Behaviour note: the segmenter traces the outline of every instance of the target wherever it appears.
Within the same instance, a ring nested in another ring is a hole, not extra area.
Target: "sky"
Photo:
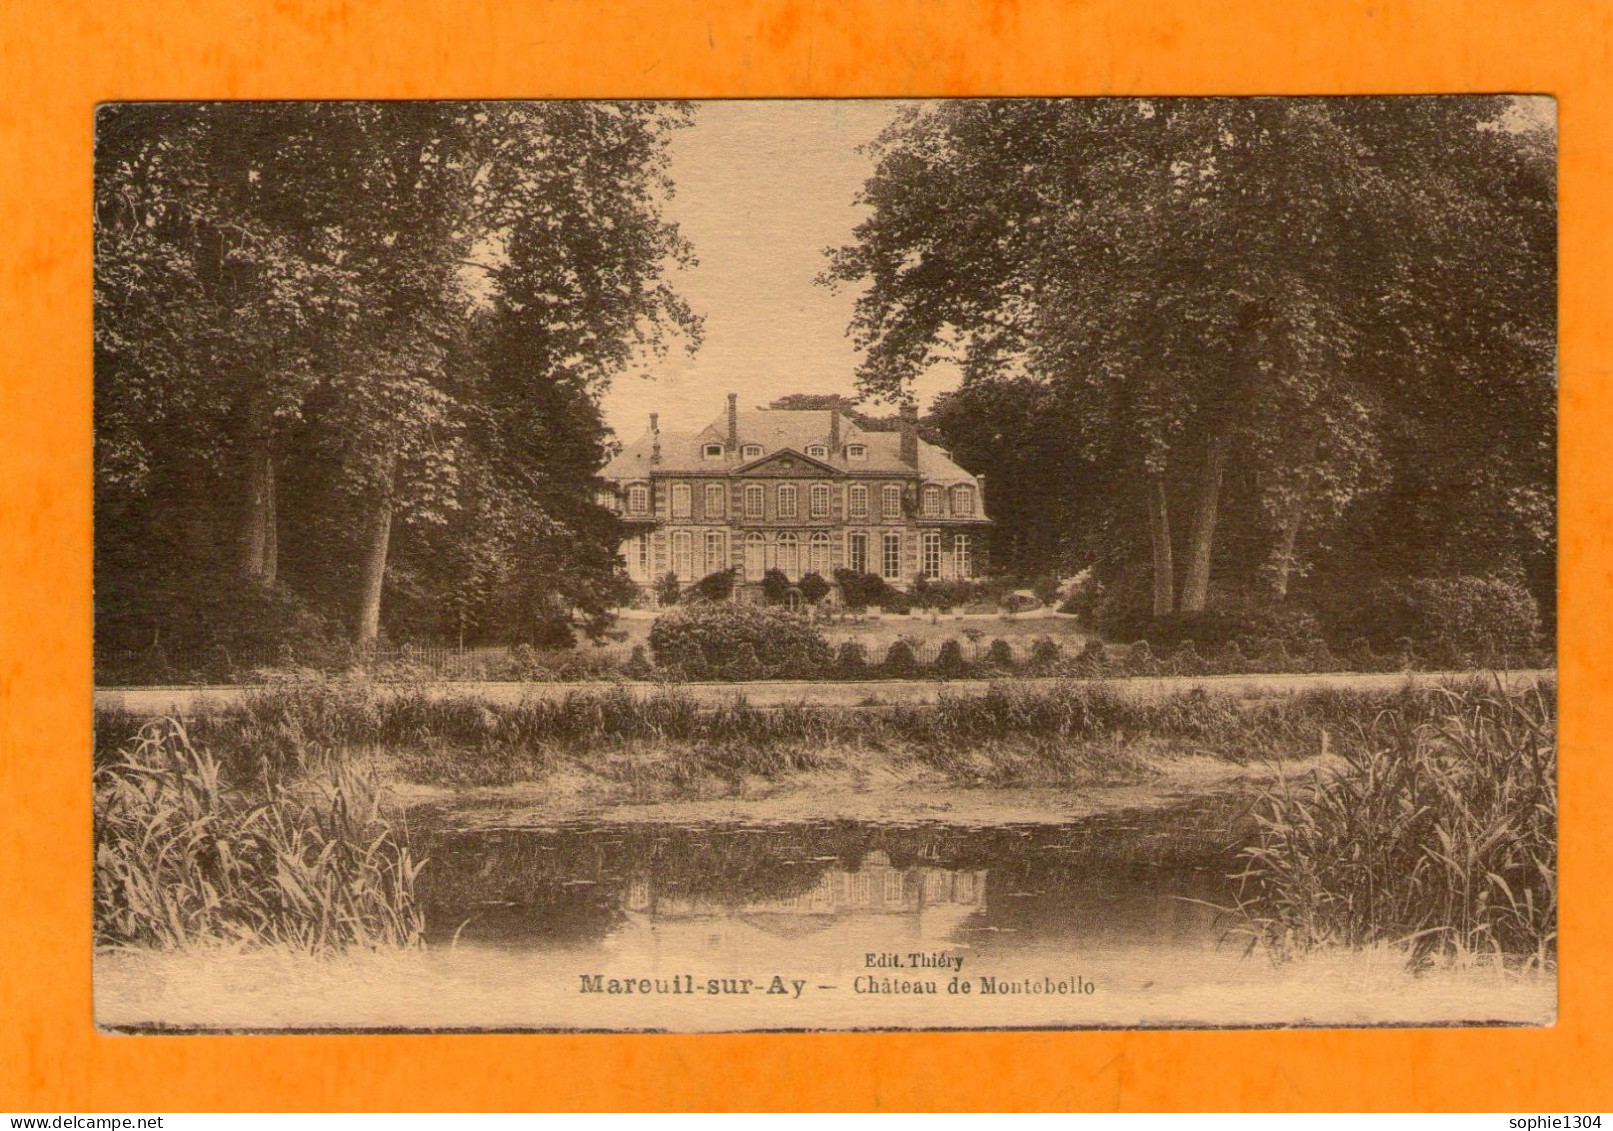
[[[741,407],[756,407],[794,391],[855,394],[856,352],[846,334],[856,293],[836,293],[813,282],[827,264],[825,249],[850,243],[853,228],[868,212],[853,202],[874,164],[858,147],[873,139],[895,114],[896,101],[727,101],[698,103],[695,125],[678,133],[670,145],[669,172],[678,193],[664,209],[692,244],[699,266],[672,274],[673,283],[704,318],[704,343],[692,358],[675,342],[664,359],[649,358],[615,379],[601,402],[606,419],[625,444],[646,431],[649,412],[659,412],[663,431],[695,431],[725,412],[727,392],[739,393]]]

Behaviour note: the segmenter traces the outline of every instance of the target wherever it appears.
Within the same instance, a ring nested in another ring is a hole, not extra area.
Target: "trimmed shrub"
[[[840,644],[835,660],[835,668],[838,674],[850,678],[857,678],[866,674],[867,666],[867,654],[865,646],[860,641],[848,640]]]
[[[737,570],[731,567],[730,568],[713,572],[705,576],[693,586],[693,591],[699,596],[710,602],[723,602],[730,598],[736,582]]]
[[[1125,659],[1125,669],[1128,674],[1137,675],[1150,675],[1155,674],[1156,664],[1150,644],[1147,640],[1140,640],[1132,645]]]
[[[750,657],[756,658],[755,673],[734,678],[765,678],[781,676],[812,676],[830,665],[834,653],[820,631],[806,619],[777,610],[741,605],[715,605],[683,608],[657,618],[649,635],[649,646],[662,667],[678,667],[686,673],[703,670],[721,678],[732,669],[737,655],[742,666],[750,667],[741,646],[748,647]]]
[[[780,605],[785,603],[789,591],[792,587],[787,575],[780,569],[774,568],[765,571],[762,582],[762,591],[765,602],[770,605]]]
[[[650,679],[653,675],[653,669],[648,659],[643,645],[634,645],[630,657],[624,667],[624,671],[628,678],[638,680]]]
[[[1062,654],[1061,646],[1055,641],[1048,637],[1043,637],[1036,640],[1032,646],[1030,660],[1030,665],[1033,670],[1046,672],[1056,666],[1060,659]]]
[[[804,600],[810,605],[817,606],[830,591],[831,586],[818,572],[809,572],[802,577],[798,587]]]
[[[917,660],[912,644],[905,640],[899,639],[891,644],[884,659],[882,667],[884,674],[894,677],[910,677],[917,673]]]
[[[953,637],[943,642],[934,664],[936,674],[945,678],[957,678],[965,674],[967,666],[964,660],[959,641]]]
[[[753,645],[747,641],[741,641],[733,650],[724,663],[716,669],[716,673],[723,678],[735,680],[752,680],[761,678],[763,671],[762,665]]]
[[[847,569],[836,569],[834,573],[835,584],[839,587],[841,602],[850,609],[859,610],[882,604],[892,592],[880,576],[873,573],[865,573]]]
[[[1007,671],[1014,668],[1014,659],[1012,649],[1006,640],[998,638],[992,641],[987,650],[986,657],[986,662],[994,667]]]
[[[1084,674],[1095,674],[1104,670],[1110,661],[1104,643],[1094,638],[1086,641],[1077,657],[1077,664]]]

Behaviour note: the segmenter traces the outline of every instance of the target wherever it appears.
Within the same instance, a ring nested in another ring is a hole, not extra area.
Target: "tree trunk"
[[[1303,500],[1296,496],[1284,518],[1272,556],[1272,594],[1278,601],[1286,598],[1292,568],[1295,562],[1295,548],[1304,510]]]
[[[356,642],[362,646],[373,644],[378,637],[382,591],[388,552],[393,509],[392,470],[389,464],[383,489],[367,524],[364,557],[361,576],[356,634]]]
[[[266,434],[254,438],[254,448],[251,452],[241,538],[239,573],[244,580],[267,586],[275,582],[277,574],[277,552],[275,482],[273,458]]]
[[[1218,517],[1219,498],[1231,439],[1225,430],[1213,436],[1204,463],[1190,536],[1188,566],[1181,593],[1181,611],[1186,612],[1201,612],[1206,608],[1214,535]]]
[[[1153,553],[1153,612],[1156,617],[1170,614],[1174,605],[1174,566],[1164,477],[1161,473],[1149,476],[1148,493],[1149,522]]]

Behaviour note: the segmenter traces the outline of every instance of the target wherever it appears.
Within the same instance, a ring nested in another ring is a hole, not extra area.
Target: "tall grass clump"
[[[375,779],[346,760],[333,759],[294,789],[270,772],[250,790],[233,786],[214,754],[194,742],[181,722],[162,718],[146,724],[118,755],[107,758],[94,775],[95,839],[94,888],[96,942],[174,949],[210,943],[274,946],[315,953],[358,947],[407,946],[418,943],[424,926],[414,891],[420,867],[380,813]]]
[[[1519,691],[1472,683],[1402,696],[1340,742],[1343,771],[1267,793],[1258,808],[1259,840],[1244,851],[1240,905],[1254,938],[1282,957],[1324,946],[1404,945],[1414,965],[1479,956],[1543,968],[1555,962],[1557,909],[1555,687],[1547,683]]]

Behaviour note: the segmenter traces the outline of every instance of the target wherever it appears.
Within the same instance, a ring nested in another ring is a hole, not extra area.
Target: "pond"
[[[771,824],[584,821],[528,826],[499,807],[448,806],[411,811],[410,840],[428,860],[419,882],[428,944],[420,951],[317,959],[281,954],[107,956],[97,962],[97,1016],[103,1025],[264,1029],[440,1029],[695,1030],[1182,1026],[1543,1021],[1551,1015],[1555,984],[1473,976],[1410,978],[1397,955],[1335,955],[1279,966],[1249,949],[1231,914],[1239,851],[1253,833],[1248,794],[1227,793],[1155,808],[1111,812],[1058,824],[960,825],[836,820]]]

